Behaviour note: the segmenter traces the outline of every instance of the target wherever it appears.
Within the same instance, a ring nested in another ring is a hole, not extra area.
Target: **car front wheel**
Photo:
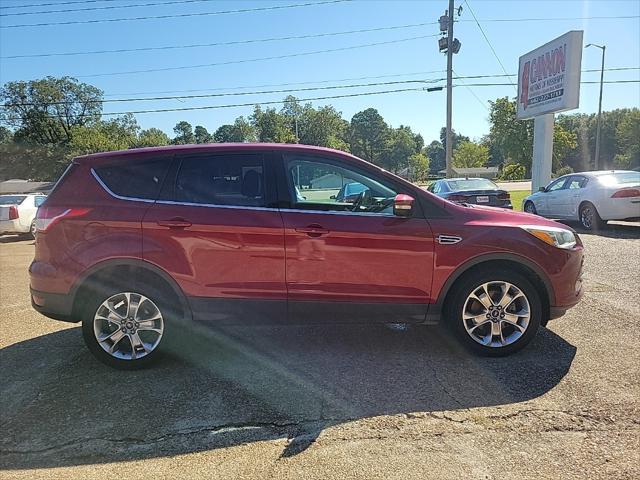
[[[86,310],[83,321],[83,335],[86,345],[96,358],[109,366],[121,369],[136,369],[149,365],[157,356],[160,345],[166,333],[166,321],[161,302],[154,300],[149,292],[141,292],[128,289],[122,291],[108,292],[96,295]]]
[[[537,214],[537,212],[534,203],[531,201],[527,201],[524,206],[524,211],[527,213],[533,214]]]
[[[515,352],[526,346],[537,333],[542,319],[542,303],[538,291],[524,276],[516,272],[507,270],[496,270],[491,272],[477,271],[463,277],[455,287],[447,302],[447,319],[458,339],[468,348],[483,355],[492,356],[504,356]]]

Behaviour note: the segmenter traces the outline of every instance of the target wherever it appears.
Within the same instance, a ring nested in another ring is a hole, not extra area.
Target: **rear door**
[[[564,218],[578,218],[578,208],[582,198],[583,193],[587,183],[587,177],[580,175],[572,175],[566,180],[563,190],[566,194],[560,197],[562,202],[561,209]]]
[[[301,323],[388,322],[397,321],[414,322],[423,321],[431,298],[434,241],[429,224],[422,215],[417,200],[414,218],[401,218],[393,215],[393,199],[397,193],[408,193],[382,177],[338,159],[292,154],[284,156],[280,175],[279,192],[284,192],[282,214],[285,231],[287,284],[290,320]],[[341,202],[334,197],[344,184],[357,182],[367,186],[369,201]]]
[[[159,199],[148,211],[143,222],[143,255],[145,260],[155,264],[171,274],[188,297],[195,319],[231,324],[240,322],[281,321],[286,320],[286,287],[285,282],[283,222],[275,205],[275,183],[272,179],[269,153],[249,153],[217,152],[196,155],[176,156],[176,162],[165,183]]]

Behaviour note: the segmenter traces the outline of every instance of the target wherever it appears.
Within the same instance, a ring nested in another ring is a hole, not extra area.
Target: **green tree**
[[[623,168],[628,169],[640,167],[640,109],[634,108],[619,123],[616,130],[616,135],[619,152],[614,159],[615,165],[619,168]]]
[[[410,157],[418,152],[415,137],[408,127],[401,127],[397,129],[390,129],[387,138],[386,148],[380,160],[380,165],[386,169],[395,173],[408,167]]]
[[[425,149],[426,156],[430,159],[430,168],[429,166],[430,173],[437,175],[438,173],[446,168],[445,157],[445,151],[442,143],[437,140],[433,140]]]
[[[173,130],[176,135],[172,141],[172,143],[176,145],[191,144],[195,143],[196,139],[194,134],[192,125],[188,122],[184,121],[179,121],[176,125]]]
[[[153,127],[148,129],[141,131],[135,144],[136,147],[149,147],[169,145],[171,141],[167,134],[161,130]]]
[[[69,151],[72,156],[83,155],[105,151],[122,150],[130,148],[137,145],[139,127],[135,119],[131,113],[126,115],[106,121],[98,121],[91,125],[77,126],[73,127],[71,140],[69,144]]]
[[[199,125],[196,126],[194,131],[195,143],[200,144],[204,144],[213,142],[213,137],[209,133],[205,127]]]
[[[348,123],[342,118],[340,113],[331,106],[324,106],[316,110],[309,104],[303,108],[301,113],[298,126],[300,143],[319,146],[339,149],[348,151],[348,146],[346,139],[348,128]]]
[[[377,110],[373,108],[369,108],[354,115],[351,120],[349,134],[349,139],[350,149],[353,154],[362,158],[372,163],[380,164],[387,145],[387,141],[390,131],[388,126]]]
[[[566,157],[577,147],[576,134],[565,129],[562,125],[556,124],[554,128],[553,150],[552,157],[552,167],[553,171],[557,171],[564,166]]]
[[[0,144],[7,144],[12,142],[13,140],[13,134],[11,130],[3,126],[0,126]]]
[[[213,136],[213,141],[220,143],[235,143],[252,142],[256,141],[256,136],[254,128],[245,117],[241,116],[235,119],[234,124],[226,124],[219,127],[215,132]]]
[[[1,122],[14,128],[14,141],[41,144],[59,144],[71,141],[73,127],[81,127],[98,121],[102,111],[102,91],[94,86],[79,82],[76,78],[67,77],[57,78],[49,76],[42,79],[27,81],[8,81],[0,90],[0,100],[4,105],[0,118]]]
[[[410,180],[416,182],[423,182],[427,179],[429,171],[429,158],[423,153],[419,152],[411,155],[408,160],[408,171]]]
[[[482,167],[486,166],[489,160],[489,148],[485,145],[480,144],[470,141],[463,141],[458,146],[453,153],[453,166],[465,168]]]
[[[529,120],[521,121],[516,120],[516,105],[515,101],[510,101],[508,97],[498,99],[494,102],[490,102],[490,141],[500,153],[507,163],[517,163],[524,166],[526,173],[530,172],[531,168],[533,141],[533,121]]]
[[[290,128],[288,119],[283,115],[279,113],[273,108],[268,108],[264,110],[258,105],[255,105],[253,114],[250,118],[251,122],[255,129],[257,136],[258,142],[285,143],[296,143],[295,134]]]

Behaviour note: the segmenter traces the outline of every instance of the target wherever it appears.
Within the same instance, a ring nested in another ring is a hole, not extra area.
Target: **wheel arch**
[[[543,319],[542,324],[545,326],[550,317],[550,307],[555,304],[555,295],[552,284],[542,268],[535,263],[528,259],[519,255],[507,253],[493,253],[478,256],[471,259],[460,266],[451,274],[443,286],[438,296],[435,310],[440,314],[443,310],[449,296],[454,289],[455,284],[466,275],[491,265],[492,268],[500,267],[510,269],[523,274],[531,281],[538,292],[540,296],[543,307]]]
[[[166,289],[168,294],[172,294],[179,303],[181,313],[188,321],[192,320],[192,312],[186,297],[180,287],[168,273],[155,265],[143,260],[133,259],[113,259],[100,262],[87,269],[75,283],[71,291],[72,299],[72,318],[80,319],[87,299],[86,295],[95,286],[106,285],[125,275],[128,281],[139,282]]]

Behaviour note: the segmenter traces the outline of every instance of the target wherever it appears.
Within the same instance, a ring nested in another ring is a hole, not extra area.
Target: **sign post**
[[[580,78],[582,51],[583,31],[571,31],[520,57],[519,65],[517,108],[516,119],[521,120],[534,118],[534,130],[532,171],[532,190],[536,191],[550,182],[552,169],[553,135],[554,113],[574,109],[579,106]]]

